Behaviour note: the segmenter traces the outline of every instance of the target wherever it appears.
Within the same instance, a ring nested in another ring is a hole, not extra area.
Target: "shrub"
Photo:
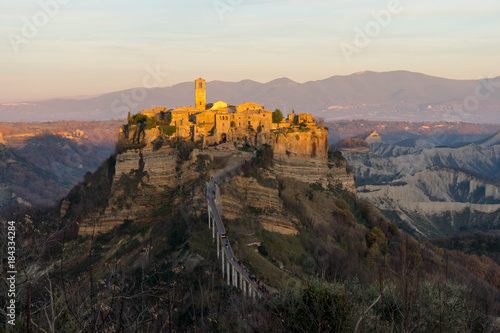
[[[256,165],[259,167],[267,168],[273,165],[273,151],[271,147],[267,145],[265,145],[265,146],[257,151],[256,156]]]
[[[259,245],[261,246],[258,246],[258,251],[261,255],[266,256],[268,256],[268,252],[264,246],[263,245]]]
[[[158,150],[162,147],[164,143],[163,139],[160,138],[156,139],[153,143],[153,151],[157,151]]]
[[[155,118],[147,118],[146,121],[146,129],[150,130],[156,127],[157,126],[157,122]]]
[[[175,142],[175,148],[177,148],[179,152],[179,157],[182,161],[186,161],[188,160],[191,153],[194,149],[196,145],[191,141],[187,141],[179,140]]]
[[[176,126],[164,125],[160,125],[162,126],[159,126],[160,131],[167,136],[170,136],[176,133]]]
[[[134,125],[138,123],[145,122],[147,121],[148,117],[145,115],[139,113],[134,115],[131,120],[131,124],[129,125]]]
[[[278,123],[282,122],[284,118],[282,113],[279,109],[275,109],[274,113],[273,111],[272,119],[273,123]]]

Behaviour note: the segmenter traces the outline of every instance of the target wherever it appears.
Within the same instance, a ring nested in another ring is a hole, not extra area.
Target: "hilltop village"
[[[130,144],[152,144],[160,137],[179,140],[190,140],[204,147],[232,141],[236,146],[269,144],[273,133],[281,132],[285,134],[307,132],[315,136],[317,132],[322,132],[327,130],[318,127],[314,118],[310,114],[298,113],[293,112],[284,118],[279,110],[273,112],[258,104],[244,101],[241,105],[233,105],[220,101],[213,103],[206,103],[205,80],[200,78],[195,81],[195,106],[175,108],[171,109],[167,107],[157,107],[143,110],[139,113],[128,117],[128,124],[122,126],[120,130],[120,140],[126,140]],[[299,136],[295,139],[299,141]]]

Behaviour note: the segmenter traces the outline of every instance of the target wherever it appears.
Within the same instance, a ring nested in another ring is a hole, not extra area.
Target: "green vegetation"
[[[241,298],[241,291],[226,285],[207,220],[204,196],[204,173],[214,165],[224,165],[226,160],[199,155],[194,167],[200,173],[198,179],[165,187],[143,197],[137,195],[149,185],[145,180],[144,159],[140,159],[138,168],[113,184],[115,159],[110,159],[69,194],[71,204],[64,220],[56,209],[50,214],[33,209],[27,214],[20,214],[19,237],[29,245],[18,248],[24,274],[30,274],[31,267],[55,267],[52,271],[33,278],[33,288],[30,297],[18,298],[19,319],[17,323],[19,331],[28,331],[26,309],[30,309],[32,330],[64,332],[83,331],[124,331],[151,332],[164,330],[214,332],[453,332],[462,330],[470,332],[495,331],[491,318],[498,317],[500,268],[491,258],[474,254],[483,251],[498,253],[498,234],[480,234],[433,243],[422,244],[404,234],[396,225],[369,203],[358,199],[339,184],[305,183],[290,177],[275,176],[272,148],[264,146],[258,148],[255,159],[242,168],[244,176],[255,178],[259,184],[279,191],[280,205],[269,215],[269,209],[241,201],[240,193],[223,181],[219,184],[221,193],[237,202],[223,214],[239,216],[234,210],[240,200],[243,218],[230,220],[224,216],[224,222],[234,253],[257,278],[268,286],[272,294],[251,302]],[[128,219],[107,232],[93,236],[77,237],[78,227],[72,229],[72,221],[81,221],[107,209],[110,199],[122,196],[123,204],[151,205],[150,214],[141,212],[137,220]],[[300,232],[296,235],[285,235],[268,231],[265,217],[277,215],[289,222]],[[172,142],[179,154],[178,171],[186,170],[185,161],[194,147],[178,142]],[[332,165],[345,165],[341,154],[333,151],[328,162]],[[28,295],[29,280],[22,280],[17,286],[23,295]],[[451,247],[461,248],[473,255],[460,252]],[[63,313],[54,320],[52,313]]]
[[[175,134],[177,129],[175,125],[163,125],[159,126],[159,128],[162,133],[167,136],[171,136],[174,134]]]
[[[157,126],[157,122],[156,118],[147,118],[146,121],[146,129],[150,130],[156,127]]]
[[[262,177],[258,177],[257,180],[260,186],[267,187],[267,188],[276,189],[278,188],[278,184],[275,178],[268,177],[266,178]]]
[[[245,146],[240,149],[241,150],[247,152],[253,152],[257,150],[258,149],[254,146],[245,145]]]
[[[309,132],[310,130],[310,128],[305,126],[300,126],[299,129],[300,132]]]
[[[196,147],[195,143],[191,141],[180,140],[176,140],[174,144],[174,147],[178,150],[180,161],[187,161],[189,158],[191,153]]]
[[[335,151],[330,150],[329,152],[328,150],[328,160],[332,166],[332,168],[334,164],[336,168],[340,168],[342,165],[346,165],[347,163],[345,159],[342,155],[342,154],[339,150],[335,150]]]
[[[257,167],[266,168],[270,168],[273,164],[273,158],[274,154],[272,148],[268,145],[264,145],[257,150],[256,155],[255,161]]]
[[[153,143],[152,141],[153,151],[156,151],[163,147],[164,143],[165,143],[163,139],[164,138],[157,138]]]
[[[139,114],[135,114],[131,119],[129,123],[129,125],[135,125],[139,123],[143,123],[147,122],[148,117],[145,115],[138,113]]]
[[[432,240],[432,243],[440,247],[450,250],[456,250],[468,254],[480,256],[487,256],[493,259],[496,263],[500,265],[500,232],[496,231],[485,232],[477,231],[475,232],[466,232],[451,236]]]
[[[277,109],[276,108],[272,115],[272,119],[273,123],[280,123],[282,122],[284,118],[282,113],[281,110]]]

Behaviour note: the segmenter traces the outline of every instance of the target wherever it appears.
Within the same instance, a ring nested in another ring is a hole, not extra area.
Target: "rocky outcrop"
[[[235,219],[250,215],[266,230],[283,234],[294,235],[298,233],[296,226],[298,222],[297,218],[286,211],[277,186],[280,179],[291,178],[307,184],[320,183],[325,189],[330,185],[336,188],[341,187],[352,193],[356,193],[356,187],[353,175],[348,169],[345,159],[334,161],[326,159],[315,158],[309,159],[299,155],[286,154],[281,156],[278,153],[278,158],[273,160],[273,166],[268,169],[258,169],[258,176],[244,177],[240,175],[231,178],[222,184],[222,210],[223,218]]]
[[[368,144],[379,143],[383,142],[382,141],[382,139],[380,135],[375,131],[374,131],[364,139]]]
[[[274,132],[273,135],[271,145],[273,148],[275,159],[283,159],[294,158],[305,159],[326,160],[328,156],[329,145],[328,144],[328,131],[323,128],[308,128],[304,129],[284,129]]]
[[[234,219],[250,212],[257,217],[258,221],[266,230],[293,235],[298,233],[294,223],[297,218],[286,214],[277,186],[277,177],[289,177],[308,183],[320,183],[326,188],[329,184],[336,187],[340,186],[354,193],[355,187],[353,175],[349,173],[345,160],[334,162],[328,160],[328,130],[313,127],[267,133],[256,133],[252,144],[269,144],[273,146],[274,166],[264,175],[260,175],[259,180],[237,176],[229,180],[223,196],[222,211],[225,218]],[[80,234],[87,234],[96,232],[105,232],[127,220],[138,220],[150,218],[153,213],[161,211],[164,202],[179,201],[181,196],[171,194],[176,191],[184,189],[194,183],[200,177],[198,154],[226,154],[235,157],[234,143],[227,143],[208,152],[195,149],[186,160],[181,160],[181,155],[178,149],[167,146],[156,149],[154,144],[147,144],[143,149],[131,149],[117,155],[109,198],[105,209],[101,212],[97,212],[80,224]],[[151,143],[158,135],[152,131],[145,131],[145,142]],[[129,135],[138,130],[136,126],[129,128],[123,128],[121,135],[125,137],[126,131]],[[212,161],[214,156],[210,156],[203,161]],[[266,180],[271,180],[269,185]]]
[[[329,184],[341,186],[352,193],[356,192],[356,187],[353,175],[354,174],[350,173],[345,160],[341,160],[334,162],[328,160],[328,131],[322,128],[306,130],[293,130],[285,129],[275,132],[272,140],[272,144],[274,156],[274,165],[273,169],[276,175],[283,177],[288,177],[308,183],[320,183],[326,187]]]
[[[222,198],[222,211],[223,219],[237,219],[249,214],[255,215],[255,220],[259,222],[263,228],[269,231],[290,235],[296,235],[298,232],[295,226],[297,219],[293,216],[287,214],[282,201],[279,197],[279,192],[276,183],[272,174],[266,173],[263,178],[270,180],[270,185],[264,186],[260,184],[255,178],[248,177],[236,176],[229,180],[223,185]]]
[[[402,225],[408,226],[417,235],[425,237],[441,236],[472,228],[484,229],[495,228],[499,225],[500,199],[500,184],[498,180],[500,173],[500,145],[493,145],[497,137],[493,136],[484,141],[485,147],[475,144],[470,144],[454,148],[446,147],[427,149],[420,149],[379,144],[371,145],[374,154],[349,154],[345,157],[354,168],[357,182],[360,186],[357,195],[370,201]]]
[[[194,150],[187,161],[180,161],[177,148],[163,147],[156,151],[151,148],[147,148],[127,151],[117,156],[110,198],[104,212],[80,224],[79,234],[86,234],[97,232],[105,232],[122,223],[126,219],[135,220],[150,216],[163,206],[162,202],[166,202],[172,191],[180,186],[188,186],[196,180],[199,175],[196,171],[197,159],[200,151]]]
[[[332,163],[327,160],[323,161],[319,160],[308,160],[292,158],[287,159],[284,158],[275,160],[273,169],[278,176],[283,177],[289,177],[307,183],[321,183],[325,188],[330,184],[335,186],[338,185],[352,193],[356,193],[356,185],[353,174],[347,166],[345,160],[336,164]]]

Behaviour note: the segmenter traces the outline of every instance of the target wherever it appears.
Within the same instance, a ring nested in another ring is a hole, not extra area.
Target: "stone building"
[[[224,141],[235,141],[250,142],[248,138],[269,134],[272,130],[304,123],[308,125],[315,126],[314,118],[309,114],[292,113],[278,126],[272,122],[272,111],[265,109],[263,105],[249,102],[245,102],[236,106],[220,101],[213,103],[206,103],[205,79],[200,78],[195,81],[195,107],[183,107],[171,109],[157,106],[153,109],[146,109],[140,112],[149,118],[155,118],[158,122],[157,130],[162,126],[175,126],[175,133],[170,136],[180,139],[191,140],[208,144]],[[128,128],[121,133],[129,132]],[[131,133],[135,129],[130,128]],[[151,137],[146,134],[145,137]]]

